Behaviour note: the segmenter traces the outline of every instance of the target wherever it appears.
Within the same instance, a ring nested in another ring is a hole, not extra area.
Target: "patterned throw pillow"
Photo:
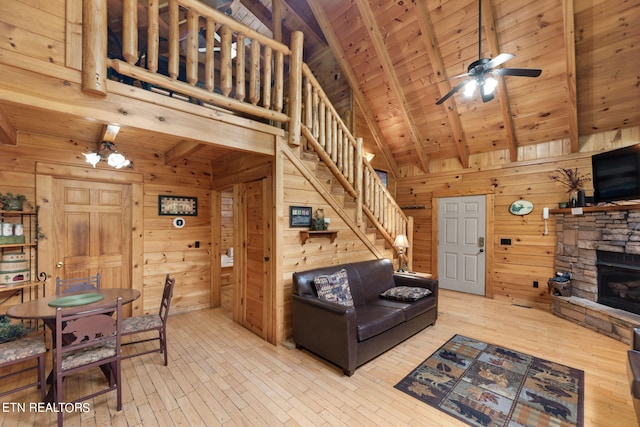
[[[425,288],[417,287],[398,286],[389,289],[384,292],[380,295],[383,298],[400,301],[407,302],[411,302],[416,301],[429,295],[432,293],[431,290]]]
[[[314,277],[314,282],[319,298],[346,306],[351,307],[353,306],[353,302],[348,281],[347,273],[345,269],[343,269],[332,274]]]

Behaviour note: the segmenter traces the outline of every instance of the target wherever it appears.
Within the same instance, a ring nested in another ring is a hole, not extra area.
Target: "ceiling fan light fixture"
[[[477,84],[476,80],[474,79],[470,79],[464,86],[464,93],[463,91],[464,96],[468,97],[472,97],[475,91]]]
[[[485,95],[489,95],[493,94],[498,84],[497,80],[491,77],[489,77],[484,80],[482,87],[483,92]]]

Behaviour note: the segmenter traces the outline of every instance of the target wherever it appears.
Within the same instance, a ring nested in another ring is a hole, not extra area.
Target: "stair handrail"
[[[409,232],[409,220],[369,163],[362,155],[362,143],[351,132],[337,112],[308,65],[302,64],[303,80],[303,92],[301,130],[308,143],[333,173],[349,194],[356,199],[356,212],[364,212],[386,240],[391,246],[397,234],[405,234],[411,241],[412,237]]]

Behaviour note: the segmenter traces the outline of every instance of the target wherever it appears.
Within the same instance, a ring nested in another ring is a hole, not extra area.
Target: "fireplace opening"
[[[640,255],[619,253],[606,251],[596,251],[597,259],[596,265],[597,265],[598,300],[597,302],[611,307],[621,309],[636,314],[640,314]]]

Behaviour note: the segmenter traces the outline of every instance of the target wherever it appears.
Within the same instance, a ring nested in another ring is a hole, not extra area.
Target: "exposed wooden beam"
[[[568,93],[567,97],[568,101],[567,107],[568,111],[568,122],[571,152],[575,153],[579,151],[579,136],[577,106],[576,60],[575,39],[574,4],[573,0],[563,0],[563,17],[565,41],[567,78],[567,83]]]
[[[498,78],[499,86],[497,90],[498,99],[505,129],[505,135],[510,156],[510,160],[513,162],[517,161],[517,147],[515,131],[507,88],[503,77]],[[486,0],[481,3],[482,7],[482,22],[489,47],[489,50],[493,57],[501,54],[495,28],[495,19],[491,0]]]
[[[421,169],[425,172],[429,172],[429,165],[427,156],[424,150],[419,132],[411,114],[410,109],[403,90],[388,53],[381,33],[367,0],[356,0],[357,7],[364,22],[366,30],[371,40],[383,69],[384,74],[389,83],[390,88],[399,103],[398,108],[411,136],[413,143]]]
[[[181,160],[194,154],[198,151],[202,149],[205,145],[192,141],[181,141],[173,147],[164,153],[164,159],[165,165],[173,165]]]
[[[329,20],[326,14],[318,2],[312,1],[308,3],[314,14],[341,69],[347,79],[358,105],[362,112],[376,144],[379,149],[391,172],[397,177],[400,175],[399,169],[397,164],[385,141],[381,131],[373,115],[366,99],[360,87],[357,79],[346,58],[346,55],[339,42],[336,34],[334,33]]]
[[[0,107],[0,143],[8,145],[17,145],[17,131],[13,126],[8,116],[4,110]]]
[[[438,85],[441,96],[445,96],[451,89],[450,84],[445,80],[447,76],[444,64],[440,50],[438,46],[430,15],[424,3],[425,2],[417,2],[419,14],[418,21],[430,61],[435,74],[438,79]],[[467,168],[469,165],[468,150],[465,136],[458,111],[454,100],[450,99],[447,106],[445,106],[447,117],[451,127],[459,160],[463,168]]]

